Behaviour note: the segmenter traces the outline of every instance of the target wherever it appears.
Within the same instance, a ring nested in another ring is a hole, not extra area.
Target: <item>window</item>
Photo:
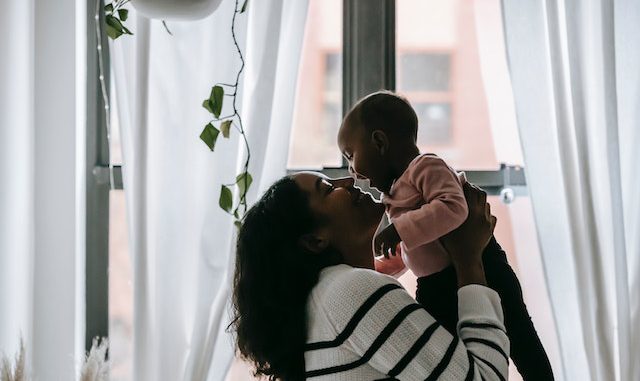
[[[425,144],[444,145],[451,142],[452,115],[451,56],[450,52],[412,52],[399,50],[397,60],[397,70],[396,74],[398,91],[404,95],[411,101],[419,120],[418,141]]]
[[[127,381],[132,379],[133,343],[133,273],[129,245],[126,215],[126,206],[124,190],[120,189],[111,189],[109,197],[109,284],[108,288],[109,304],[110,377],[111,381]],[[113,165],[122,166],[122,147],[120,137],[117,103],[112,101],[110,109],[111,113],[110,158]],[[115,87],[112,82],[110,99],[116,100]]]
[[[112,190],[110,195],[109,230],[109,303],[110,381],[126,381],[132,379],[133,339],[133,299],[132,276],[132,266],[128,248],[128,242],[124,190]]]
[[[451,80],[451,55],[447,53],[417,52],[404,52],[400,51],[398,55],[398,70],[397,74],[398,84],[398,91],[404,92],[448,93],[451,88],[450,84]]]
[[[324,70],[321,72],[324,77],[324,83],[322,99],[323,104],[321,113],[322,127],[322,134],[324,138],[324,144],[331,146],[335,145],[335,140],[342,117],[342,101],[341,97],[342,81],[342,54],[339,52],[330,52],[324,54]],[[326,162],[332,164],[332,158],[327,157]]]
[[[319,169],[325,166],[340,166],[342,161],[340,152],[335,149],[337,132],[342,118],[342,0],[310,0],[307,21],[300,63],[294,109],[288,164],[288,168],[314,168]]]

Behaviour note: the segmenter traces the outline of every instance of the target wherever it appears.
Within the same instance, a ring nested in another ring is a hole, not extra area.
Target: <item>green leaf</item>
[[[214,86],[211,91],[209,99],[211,103],[212,107],[211,111],[216,118],[219,118],[222,108],[224,93],[224,89],[220,86]]]
[[[123,35],[123,32],[114,28],[107,24],[106,29],[107,36],[114,40]]]
[[[215,146],[216,141],[219,134],[219,130],[216,128],[210,123],[208,123],[205,127],[200,135],[200,139],[209,147],[211,151],[213,151]]]
[[[116,16],[110,15],[105,17],[105,20],[106,24],[120,31],[124,30],[123,29],[123,26],[121,22]]]
[[[231,123],[232,125],[232,120],[226,120],[221,123],[220,130],[225,138],[229,138]]]
[[[106,30],[107,35],[112,39],[116,39],[123,34],[123,27],[119,20],[115,17],[111,15],[107,15],[105,18]]]
[[[252,177],[249,172],[244,172],[236,177],[236,183],[239,189],[241,199],[243,197],[242,196],[246,194],[246,192],[249,188],[252,182]]]
[[[118,19],[110,15],[105,16],[105,21],[107,36],[113,40],[123,35],[122,29],[122,25]]]
[[[238,230],[241,229],[242,225],[242,222],[240,220],[236,220],[235,222],[234,220],[234,224]]]
[[[238,208],[237,206],[235,210],[234,208],[233,215],[236,219],[239,219],[239,215]]]
[[[123,30],[126,34],[133,35],[133,34],[129,29],[124,26],[123,25]]]
[[[109,3],[110,4],[105,5],[104,10],[106,14],[110,14],[113,13],[113,4]]]
[[[113,40],[117,39],[117,38],[123,34],[121,31],[114,28],[109,25],[106,25],[106,32],[107,36]]]
[[[211,113],[213,113],[213,101],[212,103],[209,99],[205,99],[202,104],[202,106],[206,109]]]
[[[118,12],[119,17],[122,22],[126,21],[128,17],[128,10],[126,9],[119,9]]]
[[[231,191],[227,186],[223,185],[221,187],[221,192],[219,202],[219,206],[228,213],[230,213],[233,205],[233,200]]]
[[[248,3],[249,0],[245,0],[245,1],[242,7],[241,8],[240,13],[244,13],[246,10]]]

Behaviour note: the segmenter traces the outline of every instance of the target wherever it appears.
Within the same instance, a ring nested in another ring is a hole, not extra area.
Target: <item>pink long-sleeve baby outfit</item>
[[[438,239],[461,225],[467,218],[468,210],[462,186],[466,180],[463,174],[458,174],[436,155],[430,154],[422,154],[415,158],[400,177],[393,184],[388,195],[384,195],[382,200],[386,208],[389,217],[401,237],[402,258],[406,266],[418,277],[426,276],[442,270],[452,262]]]

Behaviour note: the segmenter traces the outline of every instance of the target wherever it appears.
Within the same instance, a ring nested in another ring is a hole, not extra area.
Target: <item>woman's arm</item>
[[[439,240],[449,254],[455,268],[459,287],[471,284],[487,285],[482,262],[482,253],[492,236],[497,220],[491,213],[490,206],[486,201],[487,193],[469,183],[465,183],[463,188],[468,210],[468,216],[462,225]]]
[[[455,338],[405,292],[394,279],[368,270],[356,269],[334,280],[333,291],[327,298],[324,312],[334,327],[337,337],[332,342],[308,344],[308,350],[321,350],[333,346],[344,345],[360,358],[351,364],[337,364],[331,367],[307,370],[307,377],[328,375],[367,363],[380,372],[400,380],[436,379],[447,380],[473,380],[506,379],[508,370],[508,354],[509,342],[504,330],[500,300],[496,292],[480,285],[470,285],[459,289],[460,311],[459,338]]]

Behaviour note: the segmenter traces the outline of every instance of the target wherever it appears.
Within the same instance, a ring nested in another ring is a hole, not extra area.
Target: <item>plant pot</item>
[[[214,12],[218,7],[222,0],[131,0],[131,3],[138,13],[144,16],[152,19],[173,20],[197,20],[205,18]]]

